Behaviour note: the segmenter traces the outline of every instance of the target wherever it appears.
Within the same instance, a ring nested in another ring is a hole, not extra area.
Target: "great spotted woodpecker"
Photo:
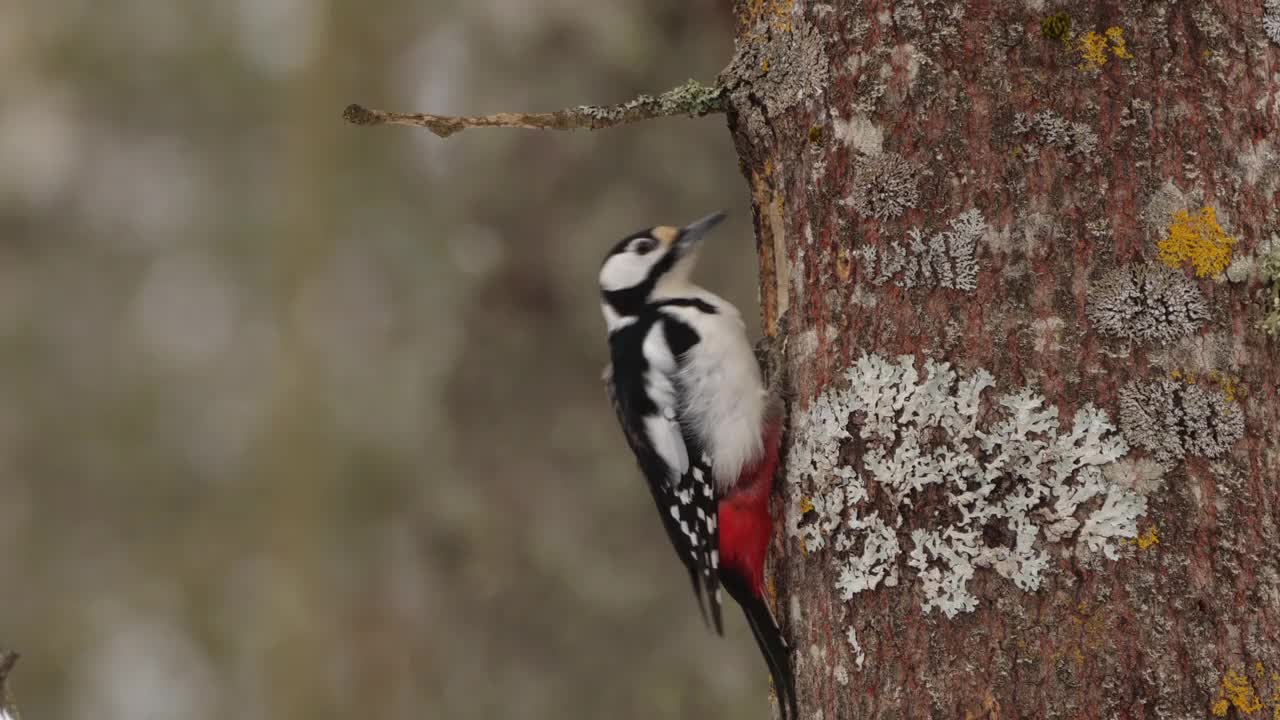
[[[618,242],[603,262],[599,278],[611,356],[604,378],[619,422],[649,486],[669,539],[686,567],[705,622],[704,592],[716,632],[722,634],[720,586],[741,606],[770,671],[784,718],[795,715],[796,701],[789,651],[764,595],[764,564],[772,526],[769,502],[777,465],[782,421],[781,402],[766,390],[740,314],[732,304],[689,281],[701,240],[725,215],[720,212],[682,228],[659,226],[633,234]]]

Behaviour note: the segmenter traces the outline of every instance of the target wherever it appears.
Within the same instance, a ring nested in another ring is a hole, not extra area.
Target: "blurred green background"
[[[607,356],[594,279],[604,251],[620,237],[645,226],[686,222],[721,207],[732,212],[705,252],[700,277],[756,318],[755,267],[747,195],[723,118],[670,119],[588,134],[476,129],[443,141],[417,129],[347,127],[340,118],[344,105],[466,114],[622,101],[696,78],[710,83],[731,56],[732,21],[727,1],[521,0],[112,0],[0,2],[0,645],[23,652],[12,688],[27,719],[534,718],[766,717],[767,672],[736,612],[722,641],[708,633],[611,414],[599,377]]]

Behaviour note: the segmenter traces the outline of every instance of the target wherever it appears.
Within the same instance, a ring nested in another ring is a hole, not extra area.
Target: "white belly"
[[[682,359],[678,376],[682,394],[681,420],[699,438],[710,457],[713,474],[718,488],[724,492],[736,483],[743,469],[757,462],[763,453],[763,432],[766,392],[755,357],[736,308],[708,292],[706,299],[718,308],[718,314],[708,314],[689,307],[671,307],[663,309],[697,331],[700,341]]]

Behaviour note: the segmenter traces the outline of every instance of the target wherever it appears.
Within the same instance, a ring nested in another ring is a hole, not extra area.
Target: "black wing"
[[[691,558],[702,571],[702,582],[709,600],[714,627],[719,634],[723,635],[721,612],[719,557],[718,499],[711,473],[711,463],[709,457],[687,439],[686,444],[690,457],[690,468],[682,478],[676,501],[668,512],[679,519],[681,531],[685,534]]]
[[[701,477],[710,477],[706,462],[692,463],[675,486],[667,476],[667,467],[655,451],[642,428],[633,426],[631,420],[659,411],[656,407],[644,407],[648,400],[643,394],[643,389],[632,387],[640,378],[626,369],[617,372],[611,364],[604,369],[603,377],[610,401],[627,440],[646,479],[667,536],[681,562],[686,566],[699,609],[705,623],[707,616],[703,593],[705,587],[712,606],[712,619],[717,632],[723,633],[718,592],[718,530],[716,526],[716,499],[695,486]],[[702,460],[702,453],[690,456]]]

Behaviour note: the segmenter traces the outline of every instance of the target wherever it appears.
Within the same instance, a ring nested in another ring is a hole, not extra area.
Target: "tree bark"
[[[13,706],[8,691],[8,677],[19,658],[18,653],[0,649],[0,720],[9,720],[17,717],[17,711]]]
[[[1277,345],[1256,327],[1264,312],[1260,258],[1280,241],[1280,49],[1265,34],[1263,2],[1010,2],[736,0],[737,53],[720,80],[728,92],[730,126],[752,194],[761,272],[762,321],[790,372],[792,406],[788,462],[781,503],[786,525],[773,554],[779,614],[794,651],[804,718],[1066,717],[1070,718],[1280,717],[1280,437]]]

